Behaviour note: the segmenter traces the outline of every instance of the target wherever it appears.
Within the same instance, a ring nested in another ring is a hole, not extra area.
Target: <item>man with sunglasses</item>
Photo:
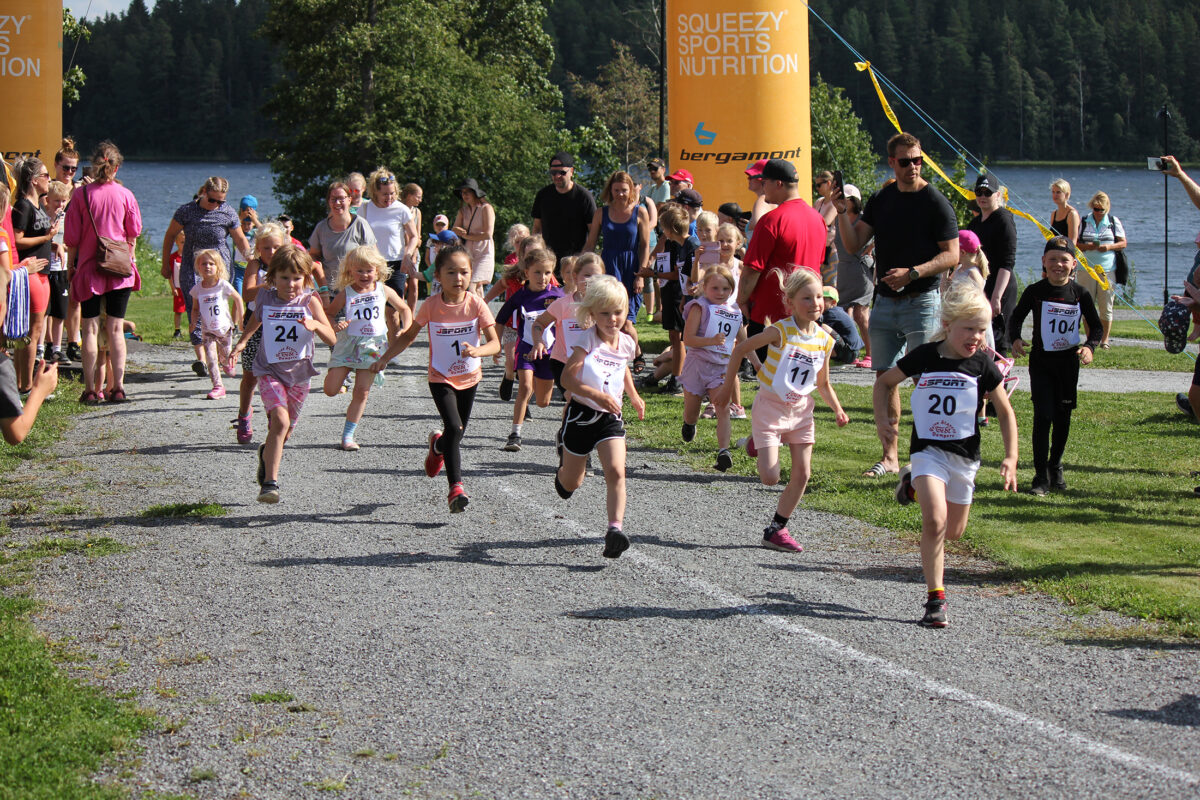
[[[648,160],[647,167],[651,182],[644,187],[642,196],[651,199],[657,207],[671,198],[672,194],[671,188],[666,179],[666,169],[665,162],[660,158],[654,157]]]
[[[879,377],[895,365],[901,355],[926,342],[939,327],[939,275],[957,265],[959,255],[957,218],[948,200],[921,176],[923,158],[919,140],[908,133],[897,134],[888,141],[888,161],[896,180],[879,191],[868,202],[860,218],[851,223],[847,203],[840,189],[835,188],[830,195],[838,212],[839,233],[850,252],[857,252],[874,237],[876,265],[876,294],[869,324],[873,368]],[[897,384],[886,395],[887,407],[874,410],[883,455],[864,475],[871,478],[899,472],[897,449],[901,405]]]
[[[1012,270],[1015,266],[1017,235],[1013,213],[1003,206],[1000,182],[994,174],[984,173],[979,176],[975,185],[976,201],[981,213],[968,224],[967,228],[978,236],[982,249],[988,260],[989,272],[984,289],[992,306],[993,330],[997,351],[1007,356],[1010,350],[1007,325],[1017,305],[1017,289]]]
[[[556,255],[555,275],[561,283],[561,258],[581,252],[586,242],[590,225],[597,208],[594,198],[588,190],[573,181],[574,163],[571,154],[559,151],[550,160],[551,185],[541,188],[535,197],[532,209],[533,233],[542,235],[547,245]]]

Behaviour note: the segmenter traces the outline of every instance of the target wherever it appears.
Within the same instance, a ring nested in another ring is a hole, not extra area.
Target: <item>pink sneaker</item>
[[[867,369],[872,369],[872,362],[870,357],[864,357],[857,360],[854,364],[854,366]]]
[[[231,363],[227,362],[222,365],[222,370],[226,376],[230,377],[234,376],[235,372],[234,366]]]
[[[224,387],[219,385],[213,388],[206,396],[206,398],[211,400],[223,398],[226,394],[226,391]]]
[[[770,528],[764,529],[763,546],[772,549],[787,552],[793,552],[798,553],[803,552],[803,546],[796,542],[791,536],[786,528],[782,528],[770,534]]]
[[[253,431],[251,423],[251,417],[248,415],[244,417],[239,416],[236,421],[236,439],[239,444],[245,444],[251,442],[253,437]]]
[[[739,448],[745,448],[746,453],[753,458],[757,458],[757,449],[754,443],[753,436],[749,436],[738,439],[735,446]]]

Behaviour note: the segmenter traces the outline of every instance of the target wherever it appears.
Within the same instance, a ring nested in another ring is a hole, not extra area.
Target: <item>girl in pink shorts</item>
[[[682,340],[689,353],[679,377],[685,393],[682,436],[685,443],[694,440],[703,397],[707,394],[716,412],[718,447],[715,468],[725,473],[733,464],[729,451],[731,430],[729,401],[732,388],[724,380],[736,338],[742,325],[742,315],[737,305],[730,300],[735,290],[735,278],[726,266],[716,265],[706,270],[700,282],[701,297],[687,303],[684,308],[685,322]]]
[[[798,268],[788,278],[784,287],[786,304],[792,314],[736,346],[725,372],[726,387],[737,380],[737,367],[746,355],[763,346],[768,347],[768,355],[758,373],[759,388],[751,412],[753,437],[745,441],[747,452],[757,458],[758,473],[763,485],[776,485],[780,478],[779,446],[787,443],[791,453],[791,479],[781,494],[773,519],[763,532],[763,546],[787,552],[800,552],[804,549],[789,534],[786,525],[803,496],[811,470],[811,453],[814,437],[812,392],[815,388],[835,413],[837,425],[842,428],[850,421],[829,381],[827,364],[835,342],[817,323],[823,311],[822,285],[818,274],[806,268]]]

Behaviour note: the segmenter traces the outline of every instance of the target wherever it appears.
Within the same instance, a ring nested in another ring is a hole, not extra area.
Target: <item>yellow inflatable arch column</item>
[[[62,0],[5,0],[0,6],[0,151],[6,161],[33,155],[50,164],[60,144],[62,135]]]
[[[669,131],[668,169],[688,169],[695,178],[695,186],[705,199],[705,208],[715,211],[722,202],[737,201],[747,208],[751,199],[743,171],[758,159],[775,157],[790,160],[799,171],[802,197],[810,197],[812,166],[807,3],[752,0],[668,0],[666,23]]]

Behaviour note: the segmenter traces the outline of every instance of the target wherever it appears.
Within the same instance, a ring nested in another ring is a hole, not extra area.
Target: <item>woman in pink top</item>
[[[142,226],[140,210],[134,194],[114,180],[124,159],[116,146],[107,140],[98,144],[91,158],[93,182],[80,190],[75,202],[68,205],[64,223],[64,242],[68,249],[68,276],[71,300],[80,303],[82,322],[82,348],[85,389],[80,399],[85,405],[99,402],[99,389],[94,380],[100,315],[102,302],[104,306],[114,389],[107,398],[112,403],[122,402],[127,399],[123,386],[126,352],[123,324],[131,292],[140,290],[140,277],[135,263],[131,276],[119,277],[98,269],[98,236],[129,242],[131,253]]]

